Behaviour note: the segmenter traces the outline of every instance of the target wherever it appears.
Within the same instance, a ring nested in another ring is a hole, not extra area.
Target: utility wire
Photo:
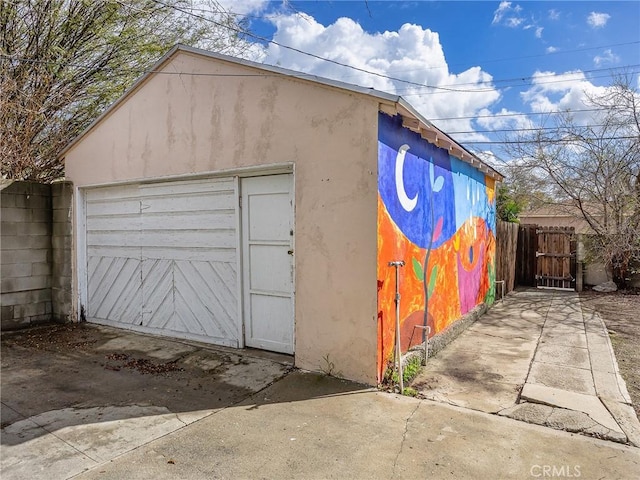
[[[270,73],[248,74],[228,74],[196,72],[164,71],[156,70],[134,69],[133,71],[144,74],[150,73],[168,75],[177,75],[213,77],[277,77],[282,74]],[[0,60],[15,61],[19,61],[27,63],[42,64],[80,68],[88,68],[84,65],[70,63],[66,64],[52,60],[41,60],[3,54],[0,54]],[[480,93],[488,91],[499,91],[513,86],[505,86],[501,88],[470,89],[460,90],[454,89],[449,86],[441,86],[437,87],[420,84],[415,84],[427,88],[432,88],[446,89],[447,91],[458,92]],[[417,93],[403,93],[413,91],[406,89],[394,89],[393,93],[407,97],[414,96],[441,94],[446,92]],[[587,81],[590,79],[588,78],[569,78],[537,83],[534,85],[540,85],[552,83],[565,83]],[[296,72],[296,76],[314,78],[318,76],[315,74],[300,72]],[[620,69],[636,67],[640,67],[640,64],[616,67]],[[472,83],[465,83],[461,84],[452,84],[451,87],[461,85],[477,85]],[[506,79],[502,80],[496,80],[496,82],[503,82],[512,81],[512,79]],[[602,76],[595,76],[589,78],[600,78],[609,76],[607,74]],[[614,70],[612,69],[598,69],[601,70]],[[490,82],[478,82],[481,84]],[[632,74],[639,73],[634,71]],[[545,75],[551,77],[554,75]]]
[[[538,128],[524,128],[506,129],[484,130],[462,131],[447,131],[447,134],[459,134],[482,133],[491,133],[514,132],[527,132],[534,131],[532,132],[555,130],[563,131],[563,127],[540,127]],[[581,128],[600,127],[604,127],[608,125],[604,124],[594,124],[592,125],[576,125],[571,128]]]
[[[522,56],[501,58],[497,59],[486,59],[477,61],[478,64],[483,63],[491,63],[543,57],[554,55],[559,55],[608,48],[640,44],[640,41],[631,41],[599,46],[587,47],[577,49],[559,50],[552,52]],[[279,16],[279,14],[257,15],[243,14],[224,9],[220,10],[210,10],[202,8],[196,8],[192,7],[189,12],[182,12],[188,15],[197,15],[192,12],[197,11],[203,13],[214,13],[225,14],[230,16],[243,17],[263,20]],[[465,65],[461,63],[455,63],[438,66],[434,66],[417,69],[410,69],[398,70],[398,72],[407,72],[427,70],[432,70],[448,68],[452,66]],[[255,36],[269,43],[273,41]]]
[[[168,4],[159,0],[152,0],[156,3],[183,13],[215,24],[218,26],[229,29],[237,33],[255,38],[259,40],[321,60],[325,61],[361,72],[392,80],[414,85],[426,88],[447,90],[459,92],[467,92],[467,90],[454,89],[442,86],[433,86],[394,77],[346,64],[293,47],[282,44],[272,39],[268,39],[264,37],[227,25],[223,24],[205,16],[193,13],[193,9],[189,11],[176,6]],[[578,49],[564,50],[542,54],[538,54],[500,59],[486,60],[479,61],[478,63],[488,63],[512,60],[532,58],[561,54],[593,50],[597,49],[640,44],[640,41],[632,41],[594,47],[587,47]],[[400,70],[404,72],[418,71],[430,69],[450,68],[450,65],[434,67],[426,67],[422,69]],[[607,69],[594,69],[585,72],[626,68],[632,68],[640,65],[631,65],[623,67],[618,67]],[[499,80],[502,82],[517,81],[521,81],[521,78]],[[232,15],[240,15],[231,11],[224,11],[224,13]],[[455,86],[470,85],[476,85],[478,84],[467,83],[465,84],[458,84]],[[480,92],[485,90],[471,90],[470,93]],[[218,10],[213,13],[223,13]],[[202,12],[207,11],[203,9],[198,10]],[[536,77],[522,77],[525,79]],[[488,89],[491,91],[495,89]]]
[[[582,78],[560,78],[553,80],[537,82],[525,83],[521,85],[517,84],[509,85],[505,85],[493,88],[492,91],[500,91],[515,87],[520,87],[544,85],[556,83],[576,83],[585,81],[588,81],[599,78],[606,78],[612,76],[609,74],[607,75],[598,75]],[[401,94],[406,97],[413,96],[421,96],[438,94],[443,92],[430,92],[426,93],[417,91],[407,88],[405,89],[395,89],[395,92]],[[465,83],[461,84],[455,84],[456,86],[471,85],[475,85],[472,83]],[[640,73],[640,69],[639,71],[630,71],[629,73],[633,75]],[[506,82],[512,80],[498,80],[495,82]],[[567,74],[557,74],[556,77],[561,77]],[[479,82],[476,84],[490,83],[492,82]],[[616,69],[606,69],[610,72]],[[623,69],[627,67],[619,67]],[[529,77],[533,79],[534,77]]]
[[[486,118],[507,117],[516,117],[525,116],[525,117],[537,115],[545,116],[569,113],[573,113],[592,112],[608,110],[609,109],[602,107],[604,108],[581,109],[540,112],[522,113],[503,113],[493,114],[452,117],[430,118],[430,121],[446,121],[453,120],[476,119]]]
[[[429,117],[430,121],[434,122],[443,121],[468,120],[476,120],[486,118],[530,117],[535,116],[548,116],[553,115],[603,111],[609,110],[605,108],[594,108],[590,109],[580,109],[523,113],[501,113],[482,115],[477,115],[450,117],[433,118]],[[168,75],[183,75],[213,77],[236,77],[240,78],[249,77],[280,77],[282,74],[259,73],[261,74],[230,74],[174,71],[146,70],[139,70],[145,73],[150,73]],[[16,60],[28,63],[61,65],[61,63],[53,61],[31,59],[23,57],[18,57],[0,54],[0,61],[5,60]],[[505,131],[520,131],[524,129],[505,130],[470,131],[448,132],[451,134],[460,134],[486,132],[487,133]],[[296,76],[313,78],[318,77],[313,74],[308,74],[300,72]],[[85,68],[85,65],[67,64],[69,66],[75,66],[79,68]]]
[[[193,16],[212,23],[220,27],[228,29],[242,35],[247,35],[268,43],[325,61],[361,72],[420,87],[440,90],[450,92],[462,92],[475,93],[498,90],[493,88],[487,89],[459,89],[442,86],[432,86],[393,77],[346,64],[295,48],[291,47],[216,21],[212,19],[166,3],[159,0],[152,0],[158,4],[170,8],[187,15]],[[141,70],[139,72],[181,75],[228,77],[254,77],[279,76],[275,74],[218,74]],[[538,113],[524,113],[485,115],[431,119],[431,121],[437,121],[505,117],[557,114],[564,112],[540,112]],[[52,64],[61,65],[61,63],[52,61],[37,60],[0,54],[0,60],[17,60],[26,62]],[[640,41],[635,41],[609,45],[610,46],[590,47],[572,51],[582,51],[608,47],[638,44]],[[500,82],[519,81],[529,78],[539,78],[543,76],[496,80],[491,80],[496,83]],[[566,79],[540,83],[549,83],[581,81],[586,79]],[[505,130],[484,131],[487,133],[505,131],[523,131],[524,129]],[[585,109],[570,111],[575,112],[597,111],[603,109]],[[306,76],[315,77],[316,75],[299,72],[299,76]],[[640,65],[630,65],[622,67],[616,67],[617,69],[626,68],[633,68]],[[508,59],[496,59],[494,60],[484,60],[483,63],[506,60]],[[476,131],[472,132],[451,132],[451,134],[466,133],[478,133],[483,131]],[[66,64],[79,68],[86,68],[86,66],[75,64]],[[545,55],[531,55],[517,58],[531,58]],[[591,72],[610,69],[594,69],[584,72]],[[458,85],[472,85],[468,83]]]
[[[485,141],[473,140],[471,141],[457,141],[463,145],[470,144],[488,144],[486,145],[495,144],[536,144],[540,142],[532,140],[528,140],[520,141],[516,140],[494,141]],[[637,136],[616,136],[614,137],[584,138],[579,139],[582,141],[591,141],[612,140],[616,140],[637,139]],[[576,143],[576,139],[558,139],[551,142],[544,142],[546,143],[563,144]]]
[[[486,82],[455,84],[450,86],[437,86],[406,80],[357,67],[340,62],[292,47],[217,21],[206,16],[193,13],[193,7],[191,11],[164,2],[160,0],[153,0],[155,3],[182,13],[211,23],[239,34],[249,36],[268,43],[344,67],[368,74],[418,87],[448,92],[465,93],[480,93],[499,90],[499,88],[485,88],[463,89],[453,87],[462,86],[519,81],[553,75],[536,76],[494,80]],[[27,62],[56,64],[56,62],[39,61],[5,55],[0,55],[0,58],[17,59]],[[585,79],[561,79],[548,82],[540,82],[537,84],[577,81],[581,81]],[[223,76],[218,74],[200,74],[183,72],[184,75]],[[168,74],[168,72],[162,72],[147,70],[139,70],[140,73],[157,73]],[[620,67],[614,69],[634,68],[640,65],[628,65]],[[610,46],[634,44],[639,42],[616,43]],[[592,69],[584,72],[593,72],[603,70],[614,70],[612,69]],[[422,93],[409,93],[405,96],[425,95]],[[583,49],[575,49],[578,51],[605,47],[591,47]],[[228,11],[214,11],[211,13],[235,13]],[[81,65],[68,64],[68,66],[74,66],[78,68],[86,68]],[[401,89],[395,89],[396,94],[402,93]],[[300,72],[301,75],[313,75]],[[254,75],[258,77],[267,75]],[[252,76],[250,75],[237,75],[241,76]],[[205,10],[197,9],[204,12]]]
[[[226,28],[239,34],[248,36],[277,46],[281,48],[287,49],[313,58],[357,71],[379,77],[412,85],[438,90],[461,93],[475,93],[485,91],[492,91],[495,89],[458,89],[446,87],[426,85],[422,83],[406,80],[346,64],[341,62],[308,52],[304,51],[300,49],[282,44],[274,40],[269,39],[216,21],[212,19],[201,15],[195,14],[176,6],[168,4],[159,0],[152,0],[156,3],[188,15],[191,15],[214,24],[222,28]]]

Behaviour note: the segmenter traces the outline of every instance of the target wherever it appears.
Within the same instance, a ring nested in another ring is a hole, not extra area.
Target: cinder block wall
[[[72,258],[71,250],[72,246],[72,224],[71,220],[72,186],[71,182],[59,182],[51,185],[52,213],[52,260],[51,264],[52,270],[51,292],[52,298],[52,312],[53,320],[61,322],[71,321],[72,301],[72,274],[71,270]]]
[[[0,308],[2,330],[24,327],[40,322],[68,320],[71,300],[71,259],[71,228],[69,210],[71,202],[71,188],[66,182],[54,186],[29,182],[10,182],[4,181],[1,185],[0,205],[1,209],[0,236]]]

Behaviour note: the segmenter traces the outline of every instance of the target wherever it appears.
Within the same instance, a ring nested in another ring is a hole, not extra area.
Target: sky
[[[640,87],[640,1],[422,1],[342,0],[308,1],[222,0],[226,8],[245,17],[253,34],[251,56],[254,60],[401,95],[429,120],[469,148],[476,150],[491,150],[498,141],[514,130],[531,127],[550,117],[539,114],[568,109],[590,121],[584,102],[586,93],[603,93],[615,73],[631,74],[634,87]],[[333,62],[302,54],[296,50],[310,53]],[[358,69],[340,66],[335,61]]]

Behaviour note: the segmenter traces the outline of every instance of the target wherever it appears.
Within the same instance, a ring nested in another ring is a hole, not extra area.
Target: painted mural
[[[378,252],[377,267],[378,289],[378,380],[392,360],[395,342],[395,269],[388,265],[390,261],[403,260],[406,266],[399,269],[401,301],[400,305],[401,343],[403,352],[424,341],[424,329],[415,327],[427,325],[431,328],[431,336],[441,332],[480,303],[493,303],[495,291],[495,181],[468,164],[450,155],[447,150],[429,143],[418,134],[402,127],[400,116],[391,117],[381,113],[379,117],[378,154]]]

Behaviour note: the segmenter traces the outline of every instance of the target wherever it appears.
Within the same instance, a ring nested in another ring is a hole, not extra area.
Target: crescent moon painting
[[[409,198],[404,187],[403,170],[406,152],[410,148],[408,144],[403,144],[399,149],[396,157],[395,168],[395,181],[398,198],[402,206],[407,212],[411,212],[417,204],[418,198],[418,193],[413,198]]]

